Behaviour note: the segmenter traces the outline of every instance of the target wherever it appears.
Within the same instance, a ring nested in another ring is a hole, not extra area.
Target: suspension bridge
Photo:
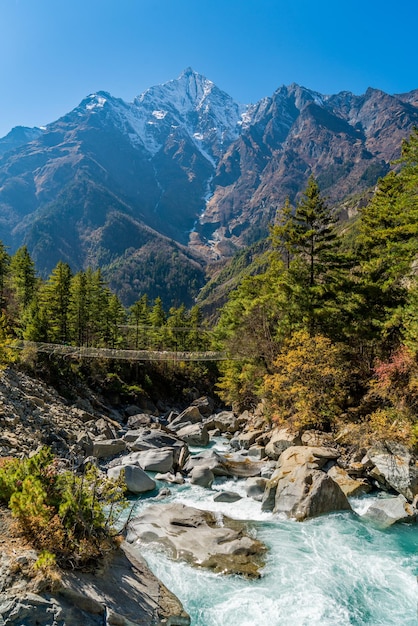
[[[189,361],[220,361],[233,359],[233,357],[225,352],[219,351],[192,351],[170,350],[139,350],[112,348],[105,348],[85,346],[76,346],[61,344],[26,341],[15,341],[9,344],[9,347],[20,350],[28,350],[39,352],[71,359],[105,359],[135,361],[172,361],[176,362]]]

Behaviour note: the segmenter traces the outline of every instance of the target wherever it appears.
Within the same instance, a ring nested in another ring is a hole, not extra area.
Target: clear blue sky
[[[130,0],[0,0],[0,136],[4,136],[14,125],[36,126],[53,121],[73,108],[89,93],[102,90],[129,101],[150,86],[175,78],[188,66],[203,74],[240,102],[249,103],[271,94],[281,85],[295,82],[325,94],[348,90],[361,95],[370,85],[393,94],[418,89],[418,52],[417,43],[418,3],[414,0],[391,2],[387,0]]]

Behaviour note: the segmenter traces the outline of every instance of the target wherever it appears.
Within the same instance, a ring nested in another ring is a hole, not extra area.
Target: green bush
[[[94,565],[99,558],[116,546],[116,533],[113,527],[126,503],[121,483],[102,478],[96,467],[90,466],[81,477],[68,470],[60,470],[59,463],[48,448],[44,448],[29,459],[3,459],[0,468],[0,499],[8,505],[14,517],[18,519],[25,533],[36,548],[52,553],[61,566],[82,567]]]

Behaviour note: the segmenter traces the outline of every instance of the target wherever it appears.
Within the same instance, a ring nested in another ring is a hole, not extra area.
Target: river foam
[[[416,525],[399,524],[386,530],[376,528],[355,512],[336,513],[300,523],[289,520],[282,520],[270,513],[261,512],[260,503],[245,497],[244,480],[217,479],[211,490],[188,484],[171,487],[172,494],[168,499],[182,502],[188,505],[225,514],[235,518],[249,520],[253,531],[269,548],[262,577],[258,580],[249,580],[236,576],[229,577],[194,568],[186,564],[172,561],[154,547],[146,546],[141,550],[155,574],[177,595],[192,618],[192,626],[416,626],[418,622],[417,602],[418,548],[418,534]],[[243,496],[242,500],[232,503],[213,502],[213,496],[220,490],[234,491]],[[357,498],[353,503],[355,510],[362,514],[371,502]],[[147,499],[138,502],[138,511],[146,507]]]

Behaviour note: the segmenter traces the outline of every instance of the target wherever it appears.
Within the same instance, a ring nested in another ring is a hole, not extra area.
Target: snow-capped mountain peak
[[[158,143],[157,137],[166,133],[171,129],[182,128],[196,145],[205,157],[211,160],[216,159],[224,152],[225,147],[238,137],[241,117],[245,108],[233,100],[229,95],[222,91],[211,81],[189,67],[182,72],[178,78],[156,86],[149,88],[134,100],[133,105],[137,108],[136,116],[142,120],[142,128],[141,137],[144,144],[149,150],[155,153]]]
[[[171,108],[182,116],[186,115],[202,106],[202,102],[210,93],[215,86],[213,82],[207,79],[190,68],[188,68],[182,72],[178,78],[148,89],[135,99],[134,103],[140,106],[149,106],[150,103],[157,102],[169,103]]]
[[[102,108],[106,103],[108,99],[108,94],[102,92],[91,94],[86,98],[85,108],[88,110],[92,110],[98,108]]]

